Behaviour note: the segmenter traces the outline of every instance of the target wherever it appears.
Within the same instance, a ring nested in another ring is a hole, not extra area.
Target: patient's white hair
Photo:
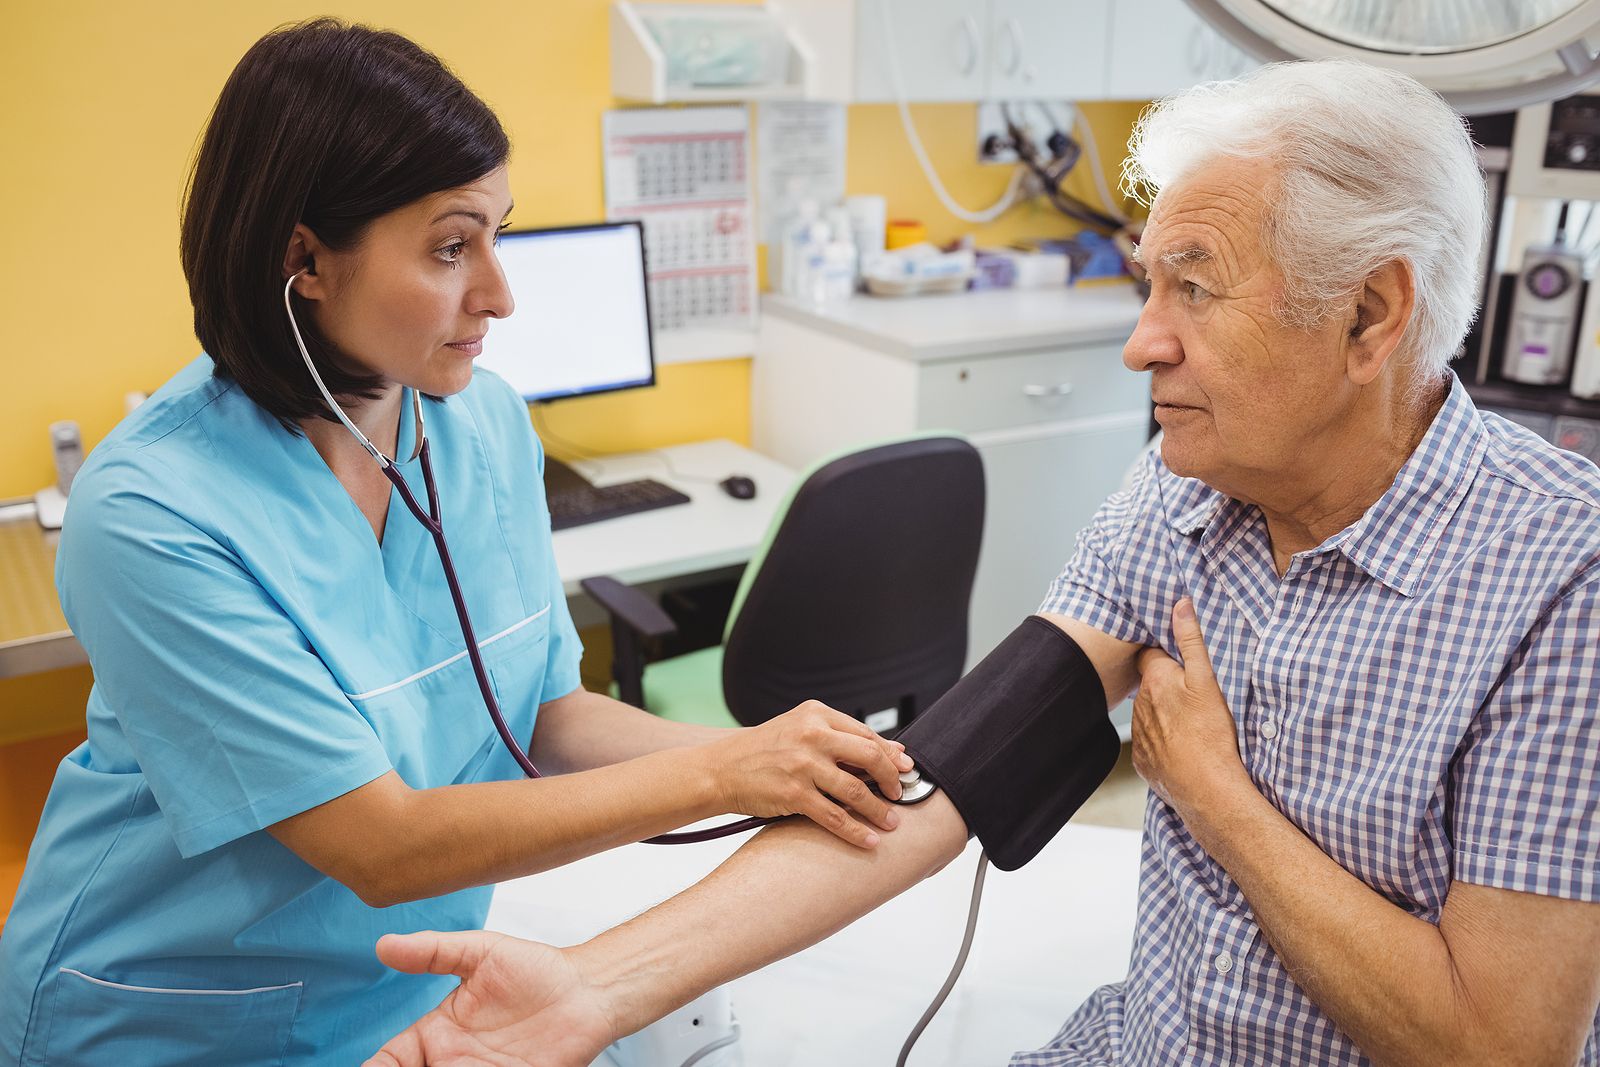
[[[1414,279],[1415,307],[1400,348],[1429,380],[1443,374],[1477,313],[1477,265],[1485,230],[1486,202],[1483,179],[1464,122],[1439,96],[1405,74],[1346,59],[1270,64],[1240,79],[1201,85],[1157,102],[1138,119],[1123,168],[1123,189],[1144,202],[1219,156],[1269,161],[1278,179],[1267,215],[1265,246],[1284,274],[1285,289],[1278,317],[1289,324],[1309,329],[1348,309],[1367,277],[1387,261],[1407,261]]]

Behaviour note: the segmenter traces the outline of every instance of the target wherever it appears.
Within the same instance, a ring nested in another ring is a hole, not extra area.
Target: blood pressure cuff
[[[945,791],[996,867],[1007,872],[1022,867],[1045,846],[1112,770],[1120,750],[1119,736],[1109,720],[1103,686],[1088,656],[1069,635],[1045,619],[1032,615],[932,706],[916,716],[898,736],[917,765],[919,773]]]

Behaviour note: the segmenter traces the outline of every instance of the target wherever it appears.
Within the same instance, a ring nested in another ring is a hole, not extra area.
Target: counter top
[[[46,670],[87,662],[83,650],[71,633],[61,611],[54,584],[54,565],[58,533],[41,529],[28,501],[0,501],[0,678]]]
[[[1126,341],[1136,323],[1144,302],[1130,284],[1080,288],[977,291],[901,298],[863,296],[821,305],[809,305],[777,294],[762,297],[762,316],[790,321],[829,333],[848,341],[916,362],[943,360],[1071,345]]]

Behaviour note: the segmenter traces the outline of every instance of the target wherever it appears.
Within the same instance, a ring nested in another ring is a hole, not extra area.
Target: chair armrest
[[[642,637],[658,639],[673,635],[677,632],[676,624],[655,601],[634,587],[622,583],[608,576],[583,579],[579,586],[612,617],[614,623],[620,622]]]
[[[640,708],[645,708],[642,683],[645,660],[642,639],[660,639],[677,633],[677,626],[659,605],[639,590],[605,576],[581,580],[581,589],[610,615],[613,647],[612,670],[620,700]]]

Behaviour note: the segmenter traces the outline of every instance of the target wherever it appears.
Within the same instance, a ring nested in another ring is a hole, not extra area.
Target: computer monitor
[[[646,281],[642,226],[636,220],[502,233],[497,254],[516,304],[512,316],[491,323],[478,362],[505,378],[527,401],[534,402],[654,385],[655,370]]]

